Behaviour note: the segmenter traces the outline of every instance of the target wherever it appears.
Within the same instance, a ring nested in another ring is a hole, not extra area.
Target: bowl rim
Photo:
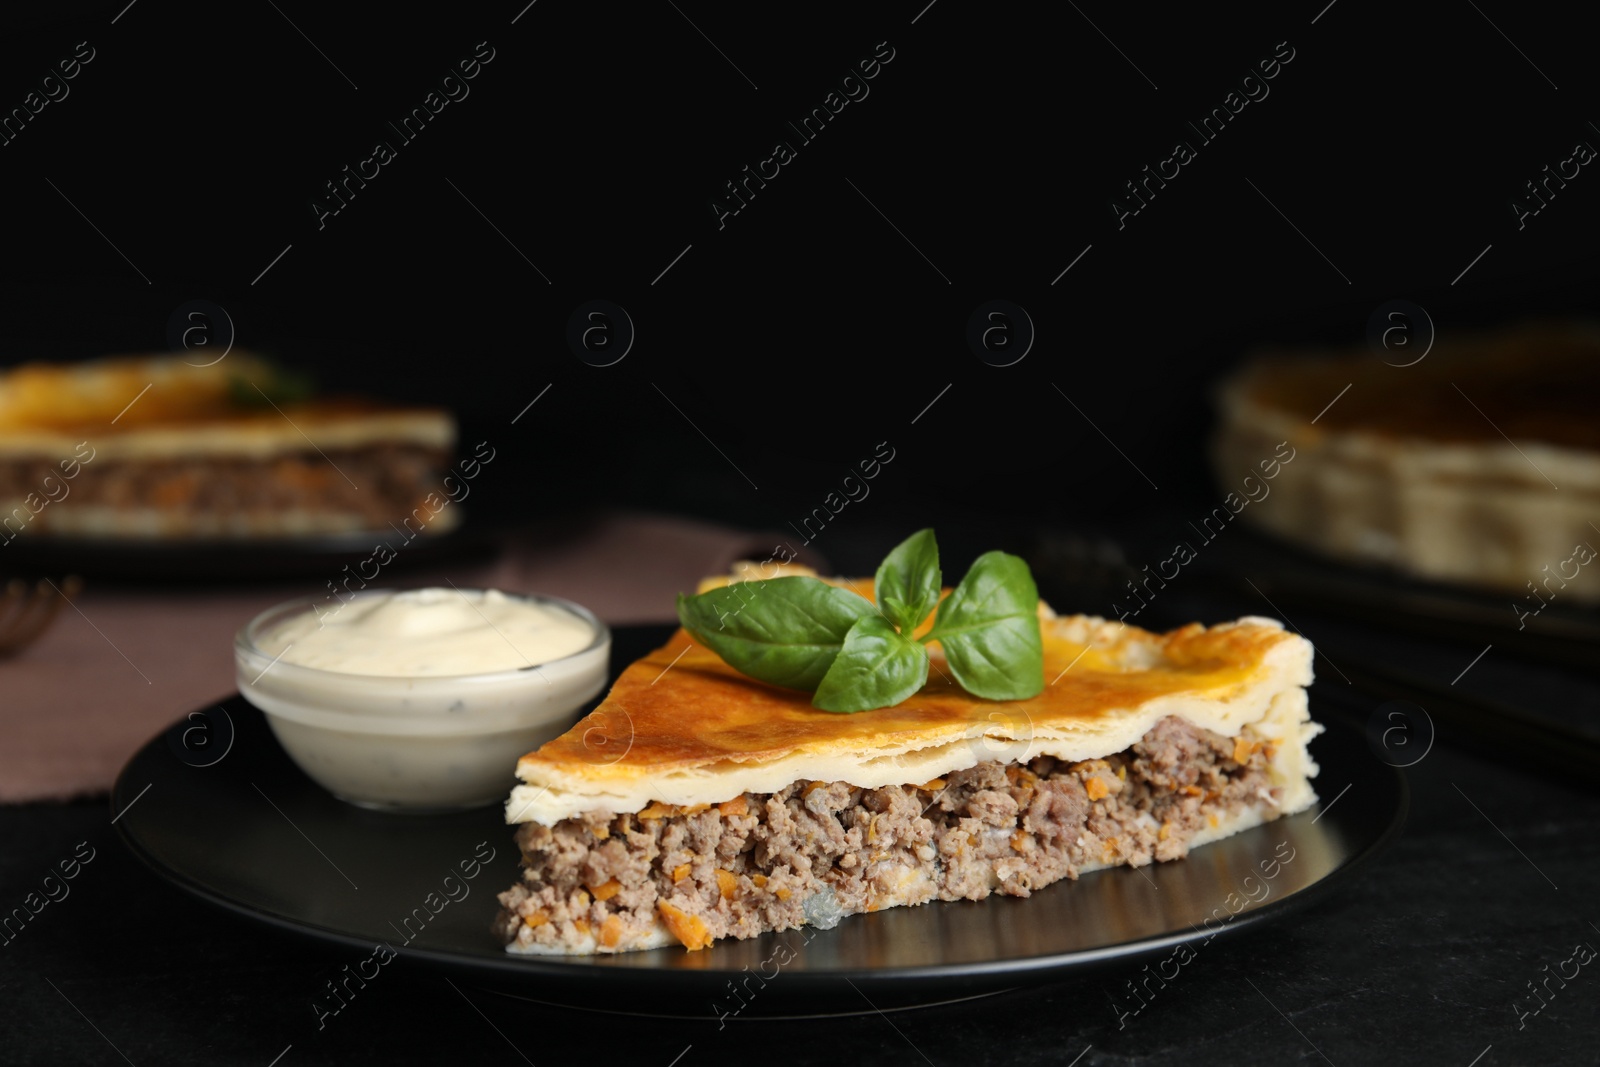
[[[328,599],[326,595],[308,595],[281,602],[256,614],[236,632],[233,643],[236,665],[241,667],[246,660],[267,663],[250,686],[255,686],[268,671],[282,671],[286,679],[298,678],[309,681],[320,679],[366,680],[375,685],[400,683],[410,687],[438,685],[483,684],[514,681],[522,677],[538,676],[547,668],[573,667],[580,660],[610,646],[612,635],[609,626],[589,609],[573,601],[543,593],[525,593],[477,588],[460,588],[452,586],[453,591],[461,594],[494,592],[511,599],[556,606],[588,623],[593,633],[592,641],[583,648],[555,659],[514,668],[446,675],[385,675],[340,671],[280,661],[282,652],[276,657],[269,655],[256,641],[263,623],[313,611]],[[371,599],[427,589],[444,589],[439,586],[421,586],[413,588],[360,590],[348,600],[337,600],[344,607],[358,599]],[[603,661],[599,668],[603,673],[607,666]]]

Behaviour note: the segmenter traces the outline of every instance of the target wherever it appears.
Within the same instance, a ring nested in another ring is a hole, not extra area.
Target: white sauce
[[[458,676],[520,669],[557,660],[586,649],[595,639],[590,623],[556,606],[513,598],[496,591],[427,588],[357,599],[334,609],[295,616],[257,637],[258,648],[282,662],[346,674],[404,677]]]

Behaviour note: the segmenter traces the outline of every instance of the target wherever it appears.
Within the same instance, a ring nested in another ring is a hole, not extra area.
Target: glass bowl
[[[514,768],[519,757],[568,729],[578,710],[605,687],[612,636],[607,626],[581,605],[550,596],[505,594],[508,598],[550,606],[574,615],[591,625],[594,639],[582,650],[535,666],[464,675],[390,676],[348,673],[282,662],[262,649],[258,640],[284,621],[327,604],[325,595],[287,601],[257,615],[238,632],[234,645],[239,692],[261,712],[288,755],[311,778],[343,800],[369,808],[420,812],[462,809],[503,802],[516,782]],[[355,600],[392,595],[394,590],[355,593]]]

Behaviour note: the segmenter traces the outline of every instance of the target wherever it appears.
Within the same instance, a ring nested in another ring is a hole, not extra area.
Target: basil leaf
[[[1003,700],[1025,699],[1036,695],[1044,689],[1041,633],[1037,615],[1038,591],[1027,564],[1018,557],[993,550],[979,557],[949,597],[940,606],[935,626],[923,641],[938,640],[958,682],[969,692],[988,699]]]
[[[264,362],[259,368],[259,373],[230,375],[227,379],[227,388],[230,402],[234,407],[250,409],[267,409],[273,404],[297,403],[313,396],[316,391],[314,379],[308,372],[294,371]]]
[[[893,549],[878,568],[875,580],[875,597],[882,613],[907,636],[930,615],[939,602],[942,578],[939,567],[938,549],[932,529],[923,529],[910,536]]]
[[[877,605],[880,614],[893,625],[903,626],[902,619],[913,616],[914,612],[900,600],[892,596],[879,599]],[[907,632],[915,627],[907,627]]]
[[[822,681],[843,646],[850,629],[861,618],[877,616],[873,605],[861,596],[810,577],[792,576],[735,583],[694,596],[680,595],[676,604],[681,624],[696,640],[710,648],[733,668],[753,678],[776,685],[803,690],[814,690]]]
[[[895,705],[917,692],[926,683],[929,664],[927,651],[919,642],[900,633],[879,615],[871,615],[858,619],[847,634],[842,648],[816,690],[812,705],[824,711],[849,713]]]

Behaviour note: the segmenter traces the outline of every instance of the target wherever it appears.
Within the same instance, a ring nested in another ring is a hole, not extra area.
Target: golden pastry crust
[[[1250,618],[1209,628],[1195,624],[1162,635],[1088,616],[1042,618],[1046,689],[1028,701],[994,702],[971,696],[955,684],[935,647],[928,686],[898,706],[847,715],[826,713],[811,707],[811,694],[776,687],[745,677],[680,629],[666,645],[628,667],[596,710],[564,734],[518,761],[519,785],[507,805],[507,822],[537,821],[548,824],[585,811],[638,811],[654,800],[676,804],[717,803],[746,792],[772,792],[798,780],[844,781],[863,787],[920,783],[989,758],[1025,759],[1042,754],[1079,761],[1126,749],[1167,714],[1178,714],[1205,728],[1235,737],[1245,725],[1272,722],[1266,729],[1285,740],[1282,779],[1293,785],[1286,809],[1311,801],[1302,727],[1307,724],[1304,687],[1311,679],[1311,646],[1272,619]]]
[[[174,356],[125,356],[72,364],[25,364],[0,373],[0,458],[72,455],[75,444],[88,438],[94,444],[97,459],[151,459],[201,455],[256,457],[309,450],[308,437],[324,450],[356,448],[390,441],[448,450],[454,444],[454,419],[445,409],[393,404],[362,398],[328,398],[273,405],[250,395],[249,382],[270,388],[278,371],[256,357],[237,352],[210,366],[194,366]]]

